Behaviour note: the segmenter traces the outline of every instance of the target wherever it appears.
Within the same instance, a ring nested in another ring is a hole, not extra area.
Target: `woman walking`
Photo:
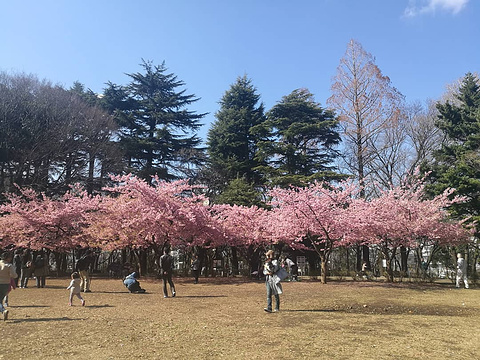
[[[275,307],[274,311],[277,312],[280,310],[280,296],[283,292],[279,277],[274,274],[280,269],[277,260],[274,260],[274,250],[270,250],[266,252],[266,259],[263,272],[266,277],[267,304],[267,307],[263,309],[271,314],[272,310],[272,296],[276,297],[275,298]]]

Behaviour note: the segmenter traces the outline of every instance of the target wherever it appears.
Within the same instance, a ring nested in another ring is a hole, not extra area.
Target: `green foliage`
[[[125,154],[128,171],[133,173],[149,181],[151,176],[156,174],[162,179],[177,179],[188,174],[192,162],[197,165],[196,161],[201,162],[201,151],[198,147],[201,140],[195,133],[200,127],[199,119],[203,118],[206,114],[198,114],[185,108],[199,100],[193,95],[187,95],[184,90],[177,89],[185,84],[173,74],[168,73],[164,63],[158,66],[154,66],[149,62],[143,61],[142,65],[143,72],[127,74],[131,79],[130,83],[125,86],[120,86],[110,83],[105,91],[102,101],[104,107],[114,114],[117,122],[121,128],[120,137],[120,144]]]
[[[257,168],[269,181],[273,185],[287,186],[292,185],[303,186],[316,180],[325,180],[340,179],[342,176],[336,172],[332,163],[338,154],[335,148],[340,142],[340,136],[338,132],[338,122],[331,111],[325,110],[315,101],[312,94],[306,89],[297,89],[285,97],[269,111],[267,121],[255,127],[254,131],[261,134],[265,140],[259,143],[259,149],[256,155],[259,162],[267,164]]]
[[[480,88],[478,79],[470,73],[467,73],[457,94],[455,103],[436,104],[440,115],[436,125],[445,133],[445,140],[440,150],[435,153],[435,162],[432,167],[430,191],[437,194],[448,187],[456,188],[456,195],[466,196],[467,200],[463,203],[455,205],[452,209],[454,215],[461,217],[471,216],[473,220],[480,220]]]
[[[69,90],[70,92],[75,94],[81,98],[84,102],[90,106],[99,106],[101,102],[101,98],[90,89],[85,89],[85,88],[84,84],[80,83],[79,81],[75,81],[72,86]]]
[[[257,144],[260,139],[259,134],[252,131],[254,127],[265,121],[264,108],[262,103],[258,104],[260,97],[248,77],[244,76],[239,78],[225,93],[220,102],[220,110],[215,114],[216,120],[212,125],[207,136],[207,141],[209,160],[208,173],[212,174],[207,181],[212,187],[222,191],[231,179],[244,178],[247,183],[260,184],[262,180],[258,173],[254,170],[259,164],[255,157],[257,149]]]
[[[250,206],[255,205],[260,207],[264,207],[265,205],[263,201],[261,201],[261,194],[253,185],[249,183],[243,178],[238,178],[230,181],[222,193],[217,197],[216,202],[218,203],[234,205]]]

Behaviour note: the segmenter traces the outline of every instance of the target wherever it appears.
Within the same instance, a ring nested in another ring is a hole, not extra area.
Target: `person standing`
[[[163,290],[164,298],[168,298],[167,286],[167,282],[169,283],[172,294],[172,298],[176,296],[175,288],[174,284],[172,280],[173,267],[174,263],[173,261],[173,257],[169,254],[170,250],[167,246],[166,248],[165,246],[163,255],[160,258],[160,267],[162,275],[163,283]]]
[[[67,290],[70,290],[69,301],[69,306],[72,306],[73,297],[76,296],[81,300],[81,305],[85,307],[85,301],[81,295],[81,291],[80,282],[81,282],[79,274],[77,272],[73,272],[71,275],[71,281],[68,287],[67,286]]]
[[[200,262],[198,258],[198,255],[195,254],[193,257],[191,266],[192,272],[192,274],[194,278],[194,284],[198,284],[198,280],[200,271]]]
[[[285,264],[286,263],[288,267],[290,272],[290,276],[292,281],[297,281],[298,279],[298,267],[296,263],[289,257],[288,256],[285,260]]]
[[[8,319],[9,310],[6,309],[3,305],[3,299],[7,296],[10,289],[11,284],[12,280],[18,277],[12,264],[11,265],[12,258],[12,254],[9,252],[4,252],[0,257],[0,311],[3,317],[4,321]]]
[[[44,253],[43,251],[40,251],[35,258],[34,265],[34,274],[36,278],[36,284],[37,288],[43,288],[45,287],[47,272],[48,274],[48,263],[47,258]]]
[[[92,250],[88,249],[83,256],[82,255],[76,264],[75,270],[79,273],[81,281],[80,283],[80,287],[83,292],[91,292],[90,286],[91,284],[91,279],[89,275],[89,269],[93,266],[94,260],[94,256]]]
[[[265,311],[271,313],[272,311],[272,296],[274,296],[276,302],[274,311],[277,312],[280,310],[280,296],[283,292],[280,280],[275,274],[280,268],[277,260],[274,260],[274,250],[270,250],[266,252],[266,261],[265,261],[263,273],[266,277],[267,304],[267,308],[264,308]]]
[[[14,283],[15,283],[15,287],[18,287],[19,285],[19,281],[20,277],[18,275],[21,274],[22,265],[23,261],[23,250],[21,249],[16,249],[14,253],[13,261],[13,265],[15,269],[16,274],[17,274],[17,278],[15,278]]]
[[[457,256],[457,265],[456,284],[456,288],[460,288],[460,283],[463,281],[465,288],[469,289],[469,286],[467,276],[467,263],[466,263],[462,253],[458,253]]]
[[[26,249],[22,257],[22,265],[20,275],[20,288],[27,288],[28,281],[32,273],[34,265],[32,259],[33,261],[32,255],[30,249]]]

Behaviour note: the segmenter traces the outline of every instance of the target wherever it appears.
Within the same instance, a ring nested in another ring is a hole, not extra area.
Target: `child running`
[[[69,306],[72,306],[73,296],[76,295],[81,301],[82,306],[85,306],[85,300],[82,298],[81,293],[80,283],[81,281],[80,276],[78,272],[73,272],[71,275],[71,280],[70,284],[67,288],[67,290],[70,290],[69,302]]]

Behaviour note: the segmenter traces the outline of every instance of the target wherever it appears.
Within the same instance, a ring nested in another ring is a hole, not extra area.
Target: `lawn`
[[[280,313],[269,314],[262,311],[266,304],[264,283],[225,278],[201,279],[200,284],[195,284],[188,278],[176,278],[177,297],[163,299],[160,281],[153,279],[141,279],[141,286],[147,289],[147,294],[129,294],[118,279],[93,279],[92,292],[85,294],[86,306],[82,308],[78,299],[74,299],[74,307],[68,307],[68,279],[48,279],[45,289],[30,288],[14,290],[10,295],[10,313],[8,321],[0,323],[0,330],[3,343],[0,359],[221,359],[418,359],[480,359],[480,288],[455,289],[452,284],[427,284],[368,282],[331,282],[325,285],[314,281],[285,282]]]

